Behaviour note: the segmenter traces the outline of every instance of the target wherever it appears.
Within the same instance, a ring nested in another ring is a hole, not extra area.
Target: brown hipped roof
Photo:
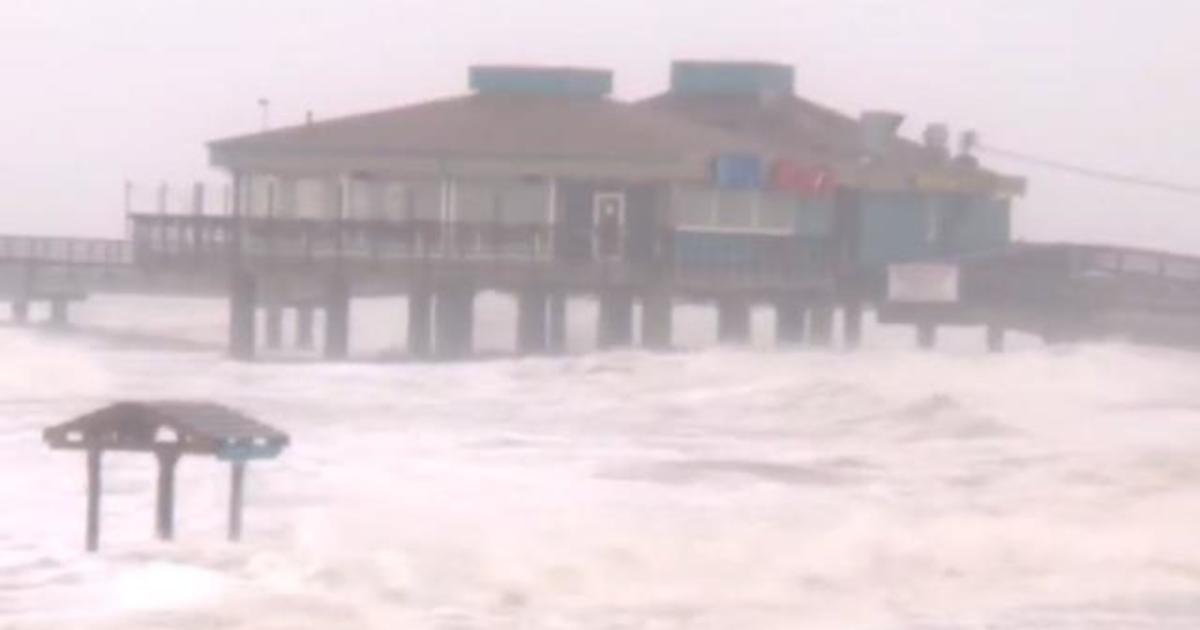
[[[677,116],[730,131],[750,135],[795,158],[829,161],[856,160],[864,154],[861,127],[857,119],[793,95],[775,95],[768,97],[749,94],[680,94],[668,92],[639,102],[638,106],[657,112]],[[921,160],[923,151],[918,144],[896,137],[889,144],[886,151],[890,157],[908,160]]]
[[[940,158],[920,144],[899,136],[889,139],[877,159],[865,163],[867,153],[859,120],[791,94],[683,94],[668,92],[639,102],[639,107],[748,136],[769,146],[774,153],[804,162],[834,167],[842,179],[866,186],[907,186],[918,180],[924,185],[939,185],[952,180],[974,189],[1024,193],[1024,180],[1005,176],[980,168]]]
[[[296,152],[368,155],[391,155],[422,158],[457,157],[518,159],[559,158],[588,158],[642,160],[666,160],[734,152],[764,153],[763,144],[752,138],[609,99],[543,95],[485,93],[447,99],[216,141],[209,145],[215,161],[220,164],[222,155]]]

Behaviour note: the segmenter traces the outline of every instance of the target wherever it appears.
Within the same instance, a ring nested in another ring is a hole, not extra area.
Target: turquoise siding
[[[920,194],[911,192],[864,193],[861,203],[861,225],[858,248],[860,265],[874,269],[891,263],[913,261],[994,249],[1010,241],[1010,214],[1008,201],[941,193]]]
[[[790,95],[793,91],[794,68],[784,65],[760,63],[706,62],[674,62],[671,71],[671,91],[678,94],[699,95],[724,94],[758,95],[766,92]]]
[[[816,275],[828,269],[827,240],[773,235],[677,231],[673,237],[673,262],[677,268],[698,271],[778,276],[782,279]]]
[[[963,217],[953,233],[954,248],[957,253],[991,250],[1005,245],[1011,241],[1011,217],[1009,201],[983,198],[974,198],[967,203]]]
[[[795,231],[797,235],[808,237],[826,237],[832,234],[834,222],[834,203],[832,198],[816,198],[803,200],[798,204]]]
[[[609,95],[612,89],[612,72],[597,70],[513,67],[477,66],[469,69],[469,81],[471,89],[484,93],[536,94],[549,95],[593,97],[603,97]]]
[[[861,224],[858,247],[860,263],[866,267],[879,267],[890,263],[917,260],[927,257],[933,252],[927,237],[926,209],[920,198],[911,193],[864,193],[861,198]]]

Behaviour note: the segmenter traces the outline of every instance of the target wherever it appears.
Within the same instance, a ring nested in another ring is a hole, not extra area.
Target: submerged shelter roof
[[[85,450],[92,449],[152,452],[162,450],[172,450],[188,454],[213,455],[221,459],[239,460],[275,457],[289,442],[288,434],[217,403],[194,401],[128,401],[115,403],[44,430],[44,439],[52,448]]]

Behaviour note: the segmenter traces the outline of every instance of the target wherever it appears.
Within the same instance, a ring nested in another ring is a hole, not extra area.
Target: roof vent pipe
[[[927,126],[923,134],[923,138],[924,146],[931,156],[940,161],[948,160],[949,154],[949,143],[950,133],[947,125],[942,123],[932,123]]]
[[[895,139],[898,131],[904,120],[904,115],[895,112],[878,110],[863,111],[860,117],[859,123],[863,148],[868,156],[879,156],[885,152],[890,142]]]

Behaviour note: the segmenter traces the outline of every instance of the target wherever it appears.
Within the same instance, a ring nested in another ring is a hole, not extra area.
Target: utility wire
[[[1200,196],[1200,186],[1195,186],[1165,181],[1085,167],[1014,151],[988,146],[976,145],[978,151],[1002,157],[1025,162],[1085,177],[1117,183],[1150,188],[1192,196]]]

